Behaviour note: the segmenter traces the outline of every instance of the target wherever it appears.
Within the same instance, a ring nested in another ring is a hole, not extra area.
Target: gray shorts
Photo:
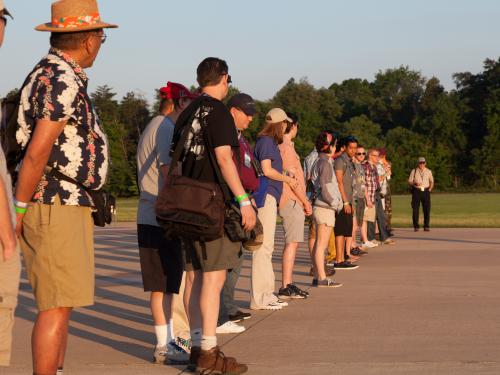
[[[363,223],[364,213],[366,204],[364,198],[356,198],[355,203],[355,218],[358,226],[361,226]]]
[[[286,244],[298,242],[304,242],[304,234],[305,214],[302,205],[297,201],[293,200],[289,200],[284,206],[279,208],[279,213],[282,218],[285,236],[285,242]]]

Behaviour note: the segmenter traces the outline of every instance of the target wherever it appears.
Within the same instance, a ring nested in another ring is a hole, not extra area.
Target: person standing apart
[[[304,176],[299,155],[296,153],[293,141],[297,135],[299,126],[298,121],[294,116],[288,116],[292,118],[293,122],[287,124],[283,137],[283,142],[278,146],[283,162],[283,169],[288,175],[297,178],[298,184],[294,190],[288,184],[284,184],[283,191],[279,204],[279,214],[282,218],[285,237],[285,247],[283,251],[282,262],[282,286],[279,291],[278,296],[280,298],[303,299],[308,297],[309,293],[296,286],[293,282],[293,271],[297,250],[299,243],[304,242],[304,232],[305,216],[312,216],[312,207],[306,195],[306,188]]]
[[[73,307],[88,306],[94,304],[94,249],[92,209],[94,202],[85,189],[98,190],[105,184],[108,171],[108,142],[87,91],[88,79],[84,69],[92,67],[102,45],[106,39],[103,29],[118,27],[101,21],[96,0],[62,0],[52,3],[52,21],[35,27],[39,31],[51,32],[49,53],[40,61],[26,80],[21,90],[21,105],[19,110],[17,140],[25,152],[20,168],[15,195],[17,207],[28,206],[23,210],[17,210],[16,231],[20,239],[28,278],[33,288],[38,312],[33,329],[32,342],[33,372],[37,374],[54,374],[63,367],[68,335],[68,324]],[[75,183],[58,179],[51,169],[75,181]]]
[[[7,166],[4,154],[0,146],[0,367],[10,365],[12,334],[14,323],[14,314],[17,302],[21,267],[19,249],[14,231],[15,217],[11,178],[7,170]],[[8,10],[4,6],[3,0],[0,0],[0,47],[3,42],[5,29],[7,22],[6,16],[12,17]],[[0,121],[2,115],[0,106]]]
[[[281,108],[273,108],[266,114],[264,127],[258,137],[255,148],[256,159],[260,162],[266,183],[261,182],[257,196],[258,216],[262,224],[264,231],[263,246],[252,253],[251,287],[250,296],[250,308],[254,310],[279,310],[287,306],[287,302],[279,300],[274,293],[275,285],[275,277],[272,262],[278,205],[280,201],[283,189],[283,183],[288,183],[291,188],[296,188],[298,184],[296,179],[283,173],[283,163],[278,146],[283,140],[283,134],[288,124],[293,122]]]
[[[140,260],[144,291],[150,293],[150,304],[157,341],[153,355],[155,363],[187,363],[190,355],[174,343],[173,312],[173,293],[178,295],[183,273],[181,247],[181,243],[179,239],[166,240],[164,232],[156,220],[155,205],[157,198],[167,176],[171,158],[169,154],[176,120],[194,97],[187,88],[180,84],[168,82],[167,86],[161,89],[162,100],[160,104],[160,111],[166,113],[168,108],[173,108],[168,116],[156,116],[148,125],[143,132],[138,143],[137,158],[138,183],[140,191],[140,196],[137,215],[137,230]]]
[[[424,216],[424,231],[430,231],[430,227],[431,193],[434,187],[434,179],[431,170],[426,167],[426,161],[424,157],[418,157],[418,166],[411,171],[408,181],[412,191],[412,195],[413,225],[415,232],[419,230],[419,218],[420,202],[422,205]]]

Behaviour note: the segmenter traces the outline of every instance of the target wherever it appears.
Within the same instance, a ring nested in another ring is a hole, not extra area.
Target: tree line
[[[316,88],[305,79],[296,80],[292,78],[268,101],[256,101],[258,112],[249,128],[249,138],[254,141],[263,124],[265,113],[276,105],[299,117],[299,135],[296,141],[296,148],[303,159],[313,148],[316,135],[323,130],[333,130],[341,136],[354,135],[365,148],[386,148],[389,159],[392,163],[393,177],[391,185],[394,192],[405,192],[407,187],[406,181],[411,169],[415,168],[417,156],[425,156],[429,168],[433,170],[437,189],[441,191],[467,191],[471,190],[500,191],[500,59],[485,59],[482,72],[475,74],[468,72],[454,74],[455,89],[447,91],[436,77],[427,79],[419,72],[405,66],[378,72],[373,81],[356,78],[333,84],[329,87]],[[138,194],[136,179],[136,149],[141,132],[156,113],[159,99],[151,106],[144,97],[133,92],[127,93],[121,100],[117,100],[113,89],[105,85],[99,87],[91,95],[110,142],[111,166],[107,188],[119,196],[134,196]],[[231,86],[229,97],[240,90]]]

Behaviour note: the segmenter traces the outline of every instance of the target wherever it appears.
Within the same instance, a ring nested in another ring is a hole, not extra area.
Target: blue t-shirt
[[[280,173],[284,172],[283,171],[283,164],[280,152],[278,147],[273,138],[267,136],[263,136],[258,138],[256,144],[254,153],[257,160],[261,162],[264,160],[271,160],[271,167]],[[283,188],[283,182],[270,179],[268,179],[266,193],[272,195],[276,200],[279,204]]]

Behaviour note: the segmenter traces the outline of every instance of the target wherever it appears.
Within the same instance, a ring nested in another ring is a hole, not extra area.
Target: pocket
[[[51,214],[53,205],[43,204],[39,204],[40,210],[40,214],[39,221],[41,226],[45,226],[50,225]]]

